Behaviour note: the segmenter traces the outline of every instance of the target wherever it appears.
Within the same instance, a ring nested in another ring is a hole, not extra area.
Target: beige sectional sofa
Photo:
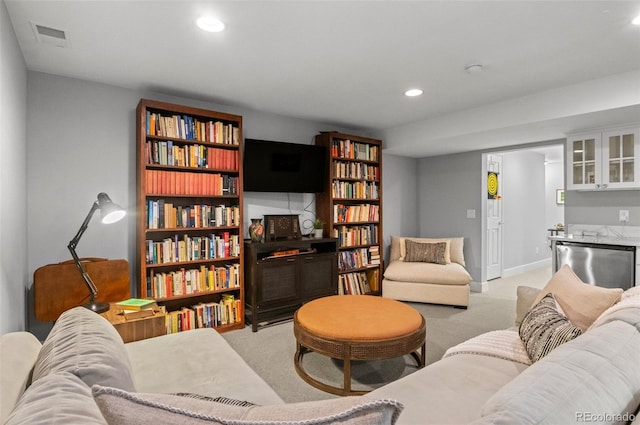
[[[544,357],[532,364],[521,339],[517,327],[485,333],[448,350],[442,359],[421,370],[369,393],[367,397],[380,398],[391,397],[405,406],[397,424],[440,424],[506,425],[531,424],[560,425],[589,423],[598,424],[640,424],[640,287],[625,292],[622,300],[605,310],[595,321],[582,335],[557,347]],[[521,287],[519,291],[518,321],[542,293],[539,289]],[[585,311],[584,305],[577,310]]]
[[[395,401],[376,401],[355,397],[304,403],[287,404],[259,377],[215,330],[209,328],[167,335],[125,344],[110,323],[100,316],[79,306],[62,314],[43,344],[25,331],[0,336],[0,366],[1,386],[0,423],[7,425],[23,424],[33,425],[154,424],[264,424],[286,423],[329,424],[339,420],[343,423],[366,425],[377,423],[393,423],[402,409]]]
[[[382,296],[389,298],[405,301],[450,305],[466,308],[469,304],[469,297],[471,277],[465,268],[465,263],[463,249],[465,240],[461,237],[443,238],[419,238],[391,236],[390,255],[389,263],[384,272],[384,277],[382,283]],[[418,243],[430,244],[445,242],[447,246],[448,255],[445,254],[444,264],[440,264],[426,261],[406,261],[406,240]]]
[[[572,317],[580,319],[582,327],[589,323],[583,334],[563,344],[532,364],[516,328],[486,333],[449,349],[443,359],[361,397],[345,397],[315,402],[286,404],[238,355],[215,330],[205,329],[180,333],[124,344],[111,326],[101,317],[81,308],[72,309],[61,316],[43,345],[24,331],[0,336],[1,421],[7,425],[22,424],[237,424],[388,424],[514,424],[629,423],[637,413],[640,403],[640,288],[634,288],[623,293],[583,293],[573,275],[564,273],[554,277],[548,286]],[[543,303],[531,307],[542,295],[537,289],[519,288],[519,319],[526,323],[538,317],[535,313]],[[191,393],[199,396],[187,397],[171,393]],[[568,294],[576,294],[575,299],[566,300]]]

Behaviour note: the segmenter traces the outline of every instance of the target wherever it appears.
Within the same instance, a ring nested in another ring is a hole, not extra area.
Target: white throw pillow
[[[607,288],[586,284],[578,277],[568,265],[563,265],[552,277],[536,298],[534,305],[538,303],[547,293],[552,293],[561,307],[564,313],[573,324],[585,332],[597,318],[608,308],[620,301],[623,290],[620,288]]]
[[[403,407],[400,403],[390,400],[376,400],[352,396],[326,400],[267,406],[237,406],[168,394],[132,393],[114,388],[104,387],[97,385],[92,387],[93,396],[109,425],[125,425],[134,424],[138,425],[203,424],[235,424],[239,422],[245,425],[275,425],[279,424],[296,425],[327,425],[336,423],[353,425],[386,424],[394,425]]]

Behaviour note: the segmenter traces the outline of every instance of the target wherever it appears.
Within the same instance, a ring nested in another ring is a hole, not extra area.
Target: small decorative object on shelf
[[[249,227],[249,232],[251,241],[259,243],[263,242],[264,238],[264,227],[262,223],[262,218],[252,218],[251,223]]]
[[[286,239],[293,240],[300,239],[302,235],[301,236],[299,221],[299,216],[291,214],[289,215],[266,215],[264,216],[266,231],[266,241],[272,241]]]
[[[321,219],[316,218],[313,224],[313,233],[315,238],[322,238],[323,236],[323,229],[324,223]]]

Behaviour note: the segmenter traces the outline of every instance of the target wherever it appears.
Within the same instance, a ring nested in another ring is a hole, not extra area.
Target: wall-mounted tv
[[[327,166],[327,151],[325,147],[321,146],[252,139],[245,139],[243,166],[243,183],[245,191],[266,192],[283,192],[312,193],[323,192],[325,188],[325,170]]]

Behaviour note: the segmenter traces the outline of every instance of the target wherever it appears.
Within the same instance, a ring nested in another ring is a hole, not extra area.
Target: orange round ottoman
[[[351,390],[351,360],[381,360],[411,354],[421,369],[425,364],[425,349],[426,325],[423,316],[410,306],[394,300],[370,295],[335,295],[314,300],[299,308],[294,315],[294,333],[296,340],[296,352],[294,358],[295,369],[301,378],[314,387],[333,394],[342,395],[361,395],[368,391]],[[329,385],[318,380],[306,373],[301,363],[302,357],[310,350],[330,357],[343,360],[344,384],[342,388]]]

